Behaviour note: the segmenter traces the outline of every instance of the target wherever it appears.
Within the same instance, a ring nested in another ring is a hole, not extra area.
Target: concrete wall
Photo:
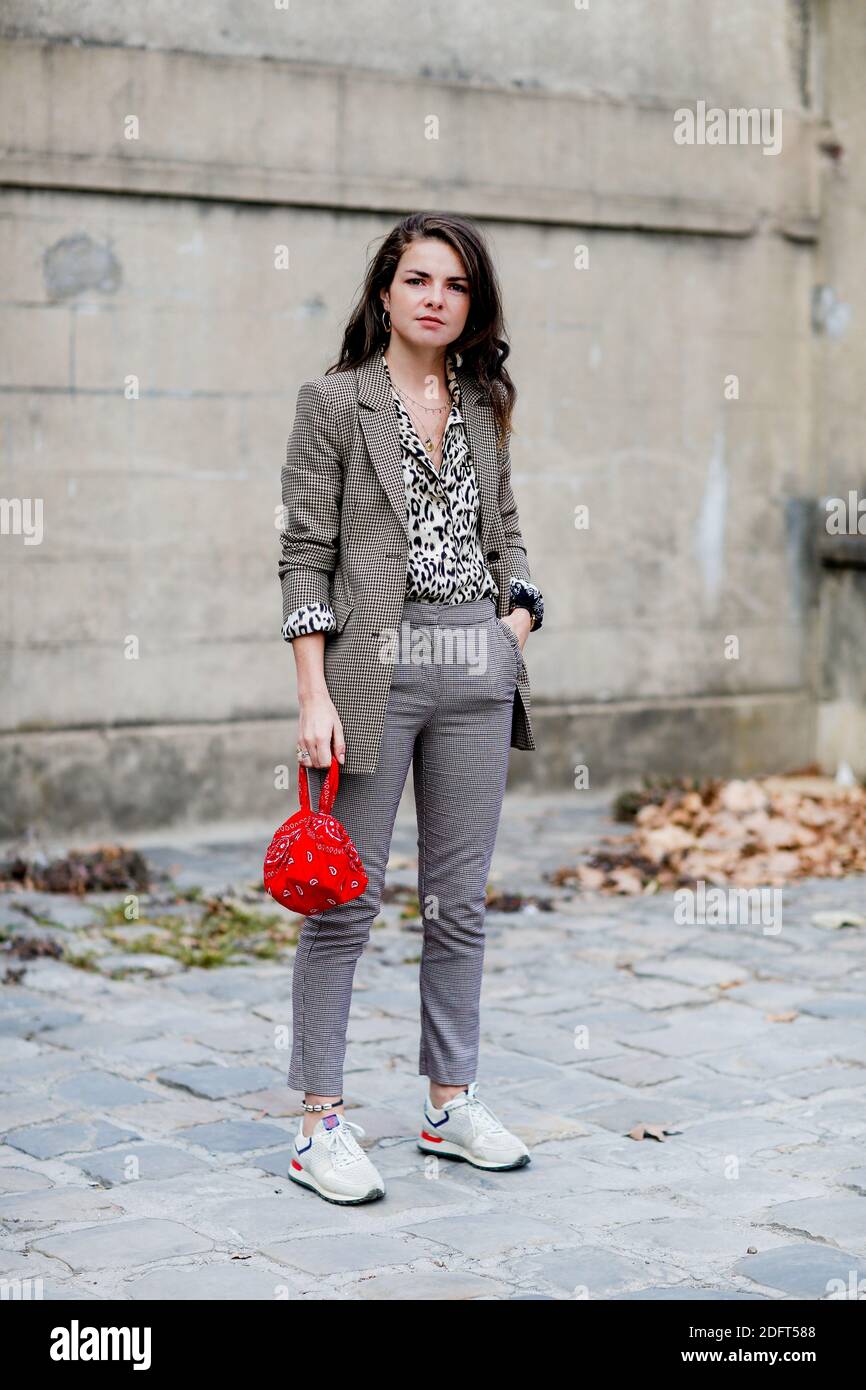
[[[827,127],[822,132],[820,237],[815,249],[814,276],[818,295],[812,339],[814,476],[819,497],[847,498],[853,490],[866,506],[866,448],[864,444],[864,384],[866,372],[866,184],[866,11],[853,0],[827,5],[823,44],[825,78],[823,100]],[[862,775],[866,769],[866,561],[860,568],[828,568],[822,578],[813,685],[818,701],[818,758],[829,768],[846,759]],[[866,533],[866,514],[859,523]]]
[[[695,4],[690,0],[618,0],[614,7],[593,0],[583,12],[570,0],[539,0],[531,5],[483,0],[469,7],[460,0],[439,0],[435,5],[406,7],[405,0],[289,0],[203,0],[195,5],[179,5],[173,0],[3,0],[3,27],[6,34],[121,48],[162,50],[372,70],[394,77],[488,84],[496,89],[606,95],[619,99],[667,99],[699,91],[715,104],[752,104],[758,87],[768,96],[758,105],[795,105],[803,88],[809,38],[809,7],[796,0],[729,0]],[[857,4],[848,6],[851,19],[856,18]]]
[[[276,510],[280,469],[298,384],[331,361],[371,243],[413,206],[457,209],[482,221],[493,242],[504,290],[519,395],[513,470],[534,576],[546,594],[545,630],[528,644],[539,752],[511,755],[514,782],[571,786],[575,764],[587,763],[593,786],[653,771],[751,772],[843,757],[863,768],[864,670],[848,652],[850,632],[863,625],[864,593],[856,572],[823,573],[812,555],[817,496],[861,474],[863,343],[856,333],[862,277],[862,23],[857,6],[783,3],[626,3],[610,8],[441,4],[411,18],[398,3],[267,6],[7,3],[0,104],[7,137],[0,202],[4,396],[2,496],[43,499],[43,541],[0,535],[0,572],[8,599],[0,610],[0,779],[7,790],[0,832],[142,827],[187,819],[280,814],[287,796],[274,793],[274,765],[294,766],[294,661],[279,635]],[[696,103],[783,109],[783,148],[676,145],[673,112]],[[852,307],[821,324],[813,312],[818,282]],[[841,127],[855,148],[845,160],[830,152]],[[277,246],[289,247],[290,269],[274,269]],[[578,505],[589,507],[589,530],[574,527]],[[575,247],[588,247],[589,268],[575,269]],[[127,117],[138,118],[138,139],[124,138]]]

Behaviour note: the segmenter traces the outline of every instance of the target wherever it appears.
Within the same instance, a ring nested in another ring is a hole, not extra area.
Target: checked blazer
[[[336,618],[336,630],[324,634],[324,670],[326,685],[345,731],[346,757],[342,773],[375,772],[394,665],[380,656],[380,633],[399,629],[406,589],[409,533],[398,424],[385,365],[378,349],[357,368],[332,372],[304,382],[298,392],[295,417],[282,470],[282,524],[278,573],[282,592],[283,620],[304,604],[329,604]],[[497,443],[494,413],[470,372],[457,367],[463,418],[478,488],[478,524],[483,556],[498,586],[497,616],[500,621],[510,609],[509,577],[532,581],[510,478],[510,432],[503,445]],[[534,750],[529,674],[521,654],[513,710],[511,747]]]

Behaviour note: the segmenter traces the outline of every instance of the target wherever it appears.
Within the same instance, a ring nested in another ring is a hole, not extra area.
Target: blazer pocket
[[[336,627],[330,635],[334,637],[342,632],[355,606],[355,599],[342,566],[338,566],[332,578],[330,586],[329,602],[336,621]]]
[[[355,605],[353,600],[348,599],[335,595],[332,600],[331,605],[336,621],[336,626],[335,635],[340,634],[343,630],[347,622],[353,611]]]

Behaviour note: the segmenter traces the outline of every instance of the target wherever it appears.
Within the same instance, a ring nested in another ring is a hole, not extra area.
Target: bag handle
[[[339,782],[339,764],[333,753],[330,767],[320,793],[318,810],[323,813],[330,813],[337,793]],[[298,764],[298,787],[300,808],[308,814],[311,810],[307,769],[303,763]]]

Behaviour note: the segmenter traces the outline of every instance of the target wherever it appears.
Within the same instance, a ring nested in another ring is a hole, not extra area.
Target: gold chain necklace
[[[429,455],[433,456],[435,452],[440,448],[447,428],[447,420],[443,427],[435,444],[431,435],[428,433],[425,439],[424,435],[424,431],[420,429],[417,421],[412,412],[406,407],[410,418],[423,445]],[[397,388],[401,398],[403,393]]]
[[[401,398],[418,435],[428,455],[433,456],[440,447],[447,429],[447,419],[435,444],[431,435],[427,433],[420,428],[414,414],[409,408],[407,402],[411,402],[427,413],[440,414],[448,410],[450,415],[450,402],[440,407],[429,407],[409,396],[394,380],[389,366],[383,353],[383,358],[394,386]]]
[[[395,388],[403,401],[412,422],[428,454],[432,454],[441,445],[447,426],[447,419],[435,444],[429,432],[424,439],[425,431],[420,428],[418,422],[406,403],[410,401],[429,413],[441,414],[450,408],[447,404],[440,407],[427,407],[416,401],[406,393],[395,383]]]

